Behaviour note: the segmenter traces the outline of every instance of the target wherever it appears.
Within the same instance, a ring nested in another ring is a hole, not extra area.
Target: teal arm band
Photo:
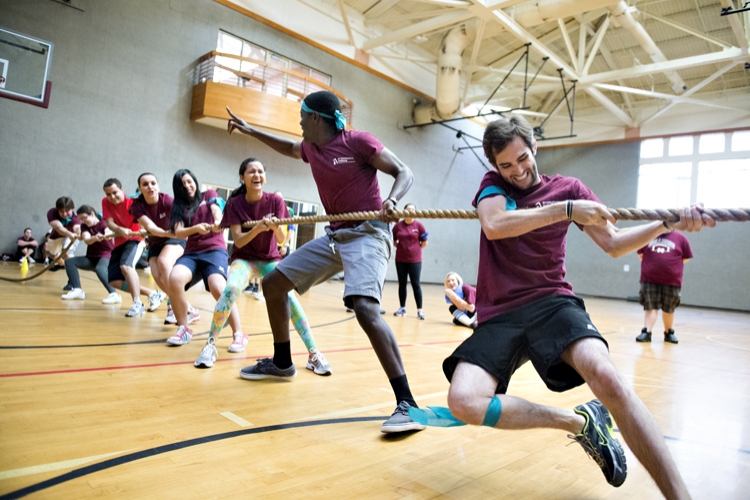
[[[492,400],[490,401],[482,426],[493,427],[496,425],[500,418],[502,411],[502,405],[498,397],[494,396]]]

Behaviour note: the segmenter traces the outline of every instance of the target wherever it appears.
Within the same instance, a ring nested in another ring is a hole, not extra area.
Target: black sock
[[[279,343],[274,343],[274,353],[273,362],[276,367],[281,369],[285,369],[291,367],[293,363],[292,363],[290,347],[290,341]]]
[[[406,375],[405,375],[389,380],[395,395],[397,402],[397,404],[405,400],[411,407],[418,407],[414,399],[410,390]]]

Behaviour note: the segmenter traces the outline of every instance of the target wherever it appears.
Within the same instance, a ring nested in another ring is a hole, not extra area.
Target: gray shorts
[[[380,302],[389,260],[392,249],[392,242],[389,225],[378,220],[368,220],[355,227],[332,230],[326,226],[326,235],[306,243],[278,264],[276,269],[291,281],[298,293],[303,294],[312,287],[328,280],[343,270],[344,274],[344,300],[351,308],[351,296],[365,296],[374,298]]]

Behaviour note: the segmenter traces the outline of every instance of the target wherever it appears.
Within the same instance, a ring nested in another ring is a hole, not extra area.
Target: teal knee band
[[[496,425],[500,418],[502,411],[502,406],[499,398],[496,396],[490,401],[482,426],[493,427]]]
[[[122,291],[126,291],[127,289],[127,282],[124,282],[122,287]]]

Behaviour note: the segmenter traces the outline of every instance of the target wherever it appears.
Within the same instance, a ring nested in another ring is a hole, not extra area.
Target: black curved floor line
[[[0,345],[0,350],[25,349],[44,349],[67,348],[79,348],[100,347],[151,344],[160,344],[164,343],[166,339],[153,339],[140,341],[92,344],[57,345],[25,346],[6,346]],[[354,315],[343,319],[328,323],[311,326],[311,329],[330,326],[355,319]],[[273,333],[270,331],[247,335],[250,337],[268,335]],[[193,338],[199,337],[203,335],[207,335],[209,331],[194,334]],[[229,338],[228,336],[218,338]]]
[[[188,440],[132,453],[80,468],[61,475],[0,496],[0,500],[21,498],[30,494],[88,475],[104,470],[146,458],[199,445],[237,437],[274,431],[314,426],[357,422],[380,421],[387,420],[387,416],[379,417],[358,417],[300,422],[267,426],[218,434]]]

